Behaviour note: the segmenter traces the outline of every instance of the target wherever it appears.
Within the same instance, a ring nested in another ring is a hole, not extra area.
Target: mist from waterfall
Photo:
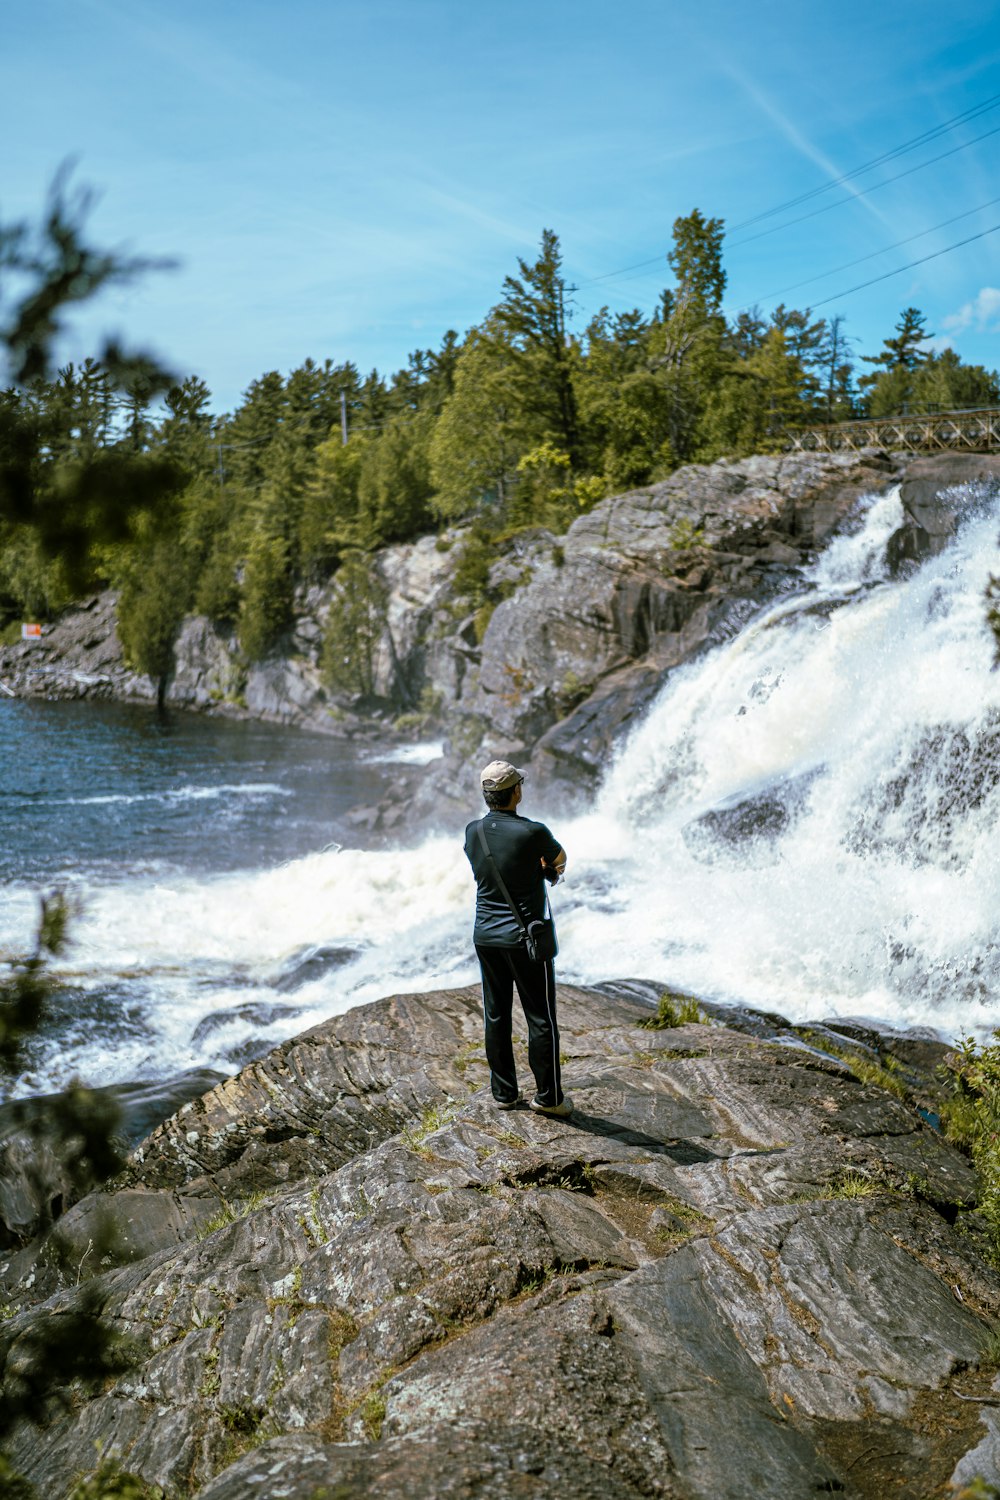
[[[886,574],[885,543],[903,519],[898,491],[860,503],[850,525],[786,595],[733,638],[672,673],[638,728],[620,744],[588,816],[554,819],[528,780],[524,811],[549,822],[570,854],[569,877],[554,893],[563,981],[640,977],[723,1002],[747,1002],[801,1020],[849,1013],[956,1034],[1000,1025],[1000,964],[996,936],[1000,911],[1000,686],[982,593],[996,557],[1000,504],[969,491],[960,532],[945,552],[899,580]],[[476,980],[470,937],[473,889],[457,825],[410,847],[377,852],[331,847],[271,867],[209,873],[128,863],[113,874],[92,868],[73,881],[80,903],[72,950],[60,966],[69,996],[51,1040],[38,1051],[24,1088],[52,1087],[78,1071],[95,1082],[161,1075],[203,1065],[228,1071],[303,1027],[376,996]],[[32,884],[14,882],[0,934],[8,944],[31,931]],[[282,800],[263,768],[254,782],[262,821]]]

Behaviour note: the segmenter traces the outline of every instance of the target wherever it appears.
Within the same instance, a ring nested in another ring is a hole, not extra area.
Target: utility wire
[[[995,107],[1000,100],[999,94],[983,102],[936,129],[901,145],[838,179],[814,189],[810,192],[766,210],[730,229],[728,233],[733,233],[763,219],[784,211],[861,173],[896,157],[921,144],[925,144],[934,137]],[[829,205],[782,225],[774,226],[755,235],[746,237],[735,245],[726,247],[734,248],[796,223],[856,198],[920,170],[997,133],[997,130],[991,130],[974,139],[891,177]],[[595,284],[663,263],[665,254],[661,253],[656,256],[598,276],[582,279],[581,285]]]
[[[786,229],[811,218],[889,185],[962,151],[975,144],[1000,133],[1000,125],[973,139],[868,187],[859,190],[850,197],[841,199],[781,224],[775,225],[737,241],[728,248],[738,248],[766,236]]]
[[[734,233],[800,204],[833,188],[848,182],[867,171],[901,156],[912,150],[937,138],[962,123],[967,123],[1000,105],[1000,93],[947,121],[861,165],[840,176],[771,208],[764,210],[748,219],[730,227],[730,232]]]
[[[764,294],[732,311],[739,312],[748,311],[760,301],[766,301],[773,297],[777,297],[837,274],[907,244],[936,231],[960,221],[1000,202],[999,197],[978,206],[912,235],[849,262],[776,290]]]
[[[912,262],[821,300],[810,305],[810,311],[873,285],[939,257],[1000,230],[1000,222],[990,228]]]

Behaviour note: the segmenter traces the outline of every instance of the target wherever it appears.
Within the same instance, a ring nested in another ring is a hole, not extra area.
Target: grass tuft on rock
[[[402,1137],[408,1147],[421,1156],[431,1155],[422,1144],[430,1135],[451,1122],[456,1115],[456,1106],[449,1104],[448,1105],[427,1107],[423,1112],[420,1122],[403,1130]]]
[[[837,1046],[826,1037],[806,1030],[802,1037],[814,1048],[846,1065],[858,1081],[887,1090],[905,1102],[910,1102],[910,1096],[899,1064],[895,1058],[888,1056],[884,1061],[864,1054],[851,1048]]]
[[[369,1393],[364,1400],[360,1408],[362,1424],[366,1436],[372,1441],[378,1441],[381,1436],[382,1426],[386,1415],[387,1405],[386,1400],[381,1388],[377,1388]]]
[[[696,998],[679,994],[671,991],[665,991],[660,997],[656,1014],[637,1023],[641,1028],[651,1030],[671,1029],[690,1024],[707,1024],[707,1018]]]
[[[873,1196],[886,1189],[886,1184],[875,1177],[861,1171],[849,1169],[839,1174],[826,1187],[821,1196],[828,1199],[858,1199]]]
[[[264,1204],[267,1196],[262,1192],[253,1192],[245,1198],[231,1202],[225,1199],[216,1213],[197,1227],[196,1233],[198,1240],[206,1238],[220,1229],[249,1216]]]

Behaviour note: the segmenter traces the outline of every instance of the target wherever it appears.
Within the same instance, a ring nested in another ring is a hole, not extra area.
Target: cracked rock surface
[[[10,1448],[14,1465],[54,1500],[94,1465],[94,1443],[171,1496],[216,1500],[369,1496],[733,1500],[820,1495],[918,1500],[946,1494],[951,1479],[996,1478],[996,1373],[983,1351],[1000,1309],[1000,1280],[953,1221],[976,1200],[971,1167],[904,1099],[856,1078],[843,1061],[814,1047],[761,1038],[740,1020],[644,1030],[651,1010],[633,995],[563,987],[559,994],[565,1081],[577,1108],[568,1121],[494,1109],[481,1056],[480,992],[471,988],[386,999],[322,1023],[187,1105],[137,1147],[120,1181],[70,1207],[47,1237],[7,1253],[0,1270],[13,1316],[0,1325],[0,1350],[11,1360],[33,1328],[96,1288],[106,1317],[135,1340],[139,1356],[128,1373],[94,1394],[79,1390],[45,1428],[20,1427]],[[118,1254],[93,1268],[86,1254],[97,1224],[117,1229]],[[918,1091],[928,1082],[910,1062],[895,1073]]]

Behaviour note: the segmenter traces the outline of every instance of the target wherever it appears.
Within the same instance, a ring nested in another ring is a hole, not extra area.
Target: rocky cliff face
[[[534,777],[585,787],[592,783],[617,736],[643,711],[667,672],[702,648],[734,632],[768,599],[795,582],[796,571],[842,522],[861,493],[883,490],[901,477],[908,519],[891,545],[892,561],[900,567],[942,546],[956,521],[956,506],[940,496],[949,486],[1000,475],[997,458],[955,455],[916,460],[874,452],[859,455],[784,455],[688,466],[657,485],[607,499],[579,518],[562,538],[543,531],[524,532],[499,548],[490,583],[506,595],[483,632],[455,582],[466,534],[461,531],[383,550],[375,559],[387,594],[386,624],[375,654],[376,708],[330,697],[320,678],[319,653],[327,612],[338,605],[337,580],[301,594],[296,628],[282,651],[252,666],[242,661],[236,639],[196,616],[184,622],[165,699],[172,706],[253,716],[335,734],[384,733],[394,716],[423,706],[453,742],[444,777],[464,799],[482,752],[531,761]],[[46,631],[41,643],[0,648],[0,683],[6,693],[155,699],[155,684],[126,670],[114,630],[113,597],[89,600]]]
[[[970,1167],[903,1098],[857,1079],[825,1046],[893,1056],[919,1096],[942,1049],[916,1037],[879,1038],[852,1025],[807,1040],[777,1019],[740,1014],[664,1031],[641,1028],[652,1012],[629,985],[561,992],[565,1080],[578,1109],[567,1122],[494,1109],[486,1085],[478,991],[391,997],[318,1026],[183,1108],[139,1146],[114,1190],[88,1196],[63,1215],[53,1235],[6,1257],[2,1270],[9,1306],[0,1346],[15,1367],[34,1330],[95,1290],[106,1317],[138,1341],[135,1367],[102,1392],[81,1392],[40,1431],[26,1423],[11,1445],[15,1464],[52,1500],[94,1464],[94,1442],[170,1494],[220,1500],[473,1496],[717,1500],[820,1494],[922,1500],[1000,1465],[999,1382],[986,1340],[1000,1309],[1000,1279],[953,1223],[976,1195]],[[102,1221],[118,1233],[115,1262],[92,1270],[87,1252]]]

